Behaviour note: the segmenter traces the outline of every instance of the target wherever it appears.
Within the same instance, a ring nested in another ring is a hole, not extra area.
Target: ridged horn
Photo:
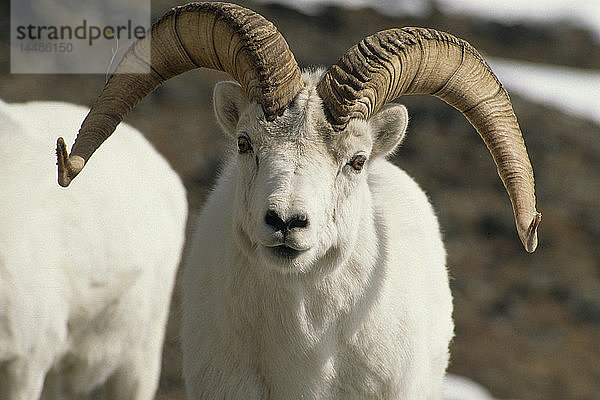
[[[511,200],[518,234],[526,250],[533,253],[537,245],[537,229],[542,217],[536,208],[533,171],[518,123],[507,92],[479,53],[465,41],[446,33],[424,28],[404,28],[382,31],[366,38],[352,48],[326,73],[317,86],[318,93],[323,100],[325,111],[335,131],[343,130],[352,118],[367,119],[389,101],[406,94],[431,94],[441,99],[463,113],[484,140],[497,166],[498,171]]]
[[[303,87],[300,70],[285,40],[272,23],[257,13],[234,4],[211,2],[189,4],[172,9],[153,25],[148,36],[132,45],[109,80],[84,121],[68,158],[64,141],[60,137],[57,143],[58,171],[58,181],[61,186],[68,186],[71,181],[81,170],[92,154],[112,133],[123,118],[142,99],[165,81],[184,72],[201,67],[224,71],[241,84],[248,98],[260,104],[268,120],[272,120],[281,114]],[[150,71],[146,73],[130,73],[136,71]]]

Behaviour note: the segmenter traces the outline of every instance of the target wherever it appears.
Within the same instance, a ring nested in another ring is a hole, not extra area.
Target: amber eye
[[[362,155],[357,155],[347,164],[351,165],[355,172],[359,172],[362,170],[367,159],[366,156]]]
[[[244,136],[240,136],[239,138],[238,136],[238,149],[240,154],[246,153],[252,150],[252,147],[248,138]]]

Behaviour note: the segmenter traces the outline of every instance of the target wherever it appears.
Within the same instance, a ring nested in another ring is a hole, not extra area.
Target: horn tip
[[[525,248],[528,253],[532,253],[536,250],[538,243],[537,231],[542,219],[542,214],[536,211],[534,211],[532,219],[527,229],[518,233]]]
[[[56,153],[57,157],[58,175],[58,184],[63,187],[67,187],[75,177],[83,168],[85,162],[82,157],[75,155],[68,156],[65,142],[63,138],[59,137],[57,141]]]

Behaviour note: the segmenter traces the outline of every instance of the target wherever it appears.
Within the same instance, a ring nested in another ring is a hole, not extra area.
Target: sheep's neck
[[[353,334],[366,320],[377,302],[385,276],[383,257],[376,244],[375,236],[383,237],[382,232],[376,232],[377,227],[370,212],[361,218],[361,240],[355,240],[353,245],[347,250],[351,254],[329,257],[333,259],[342,260],[338,266],[327,268],[327,273],[312,273],[287,275],[275,272],[257,277],[251,273],[246,273],[244,279],[237,279],[231,283],[234,287],[228,293],[241,294],[230,300],[229,310],[232,314],[230,321],[236,321],[235,330],[245,337],[239,339],[253,343],[263,353],[268,353],[270,349],[286,349],[285,354],[292,357],[296,354],[308,355],[313,354],[317,357],[323,346],[336,346],[338,338]],[[250,270],[257,267],[249,263],[244,267]],[[367,248],[369,242],[373,248]]]

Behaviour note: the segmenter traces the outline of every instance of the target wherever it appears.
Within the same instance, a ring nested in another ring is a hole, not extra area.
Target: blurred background
[[[237,2],[264,15],[284,34],[301,67],[333,64],[346,50],[367,35],[392,27],[425,26],[447,31],[468,41],[486,57],[509,91],[524,134],[536,176],[538,209],[543,214],[538,251],[527,255],[517,238],[509,201],[484,143],[460,113],[433,97],[412,96],[397,100],[408,107],[411,118],[405,144],[392,160],[416,179],[429,195],[439,216],[446,243],[455,304],[456,337],[451,346],[452,360],[448,371],[471,378],[487,387],[498,398],[600,400],[600,3],[593,1],[479,1],[469,0],[307,1],[241,1]],[[213,182],[227,142],[213,118],[211,99],[214,82],[229,78],[221,73],[203,70],[190,72],[169,81],[142,102],[124,121],[141,130],[180,174],[188,190],[192,221]],[[10,1],[3,0],[0,15],[0,98],[7,102],[58,100],[90,106],[104,86],[105,75],[38,74],[11,74],[9,47]],[[179,293],[176,289],[167,335],[159,399],[184,399],[178,339]],[[165,0],[152,0],[152,20],[180,2]]]

